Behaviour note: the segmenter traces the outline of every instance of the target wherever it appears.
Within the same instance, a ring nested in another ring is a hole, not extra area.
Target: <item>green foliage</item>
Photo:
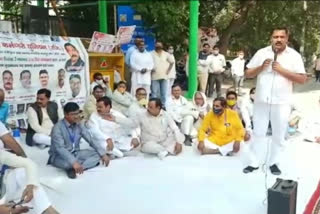
[[[28,4],[26,3],[30,3],[31,0],[6,0],[4,1],[0,1],[0,5],[1,11],[10,12],[8,13],[17,14],[21,14],[21,8],[22,6]]]

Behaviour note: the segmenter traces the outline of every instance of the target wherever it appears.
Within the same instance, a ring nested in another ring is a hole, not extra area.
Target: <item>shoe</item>
[[[184,144],[187,146],[192,146],[192,139],[189,137],[191,136],[185,135],[185,139]]]
[[[162,151],[157,154],[159,159],[162,160],[168,155],[168,152],[166,151]]]
[[[247,166],[247,167],[243,169],[243,173],[248,174],[246,173],[250,173],[254,171],[259,169],[259,167],[257,167]]]
[[[280,175],[281,173],[281,171],[276,164],[272,164],[274,165],[270,166],[271,173],[274,175]]]
[[[77,178],[76,177],[76,173],[74,169],[70,169],[66,171],[68,178],[73,179]]]

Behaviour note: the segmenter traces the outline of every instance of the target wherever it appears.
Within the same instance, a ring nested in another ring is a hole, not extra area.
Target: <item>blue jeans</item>
[[[167,80],[165,79],[161,79],[159,80],[152,80],[151,87],[151,97],[154,98],[160,98],[163,105],[165,105],[167,92]]]

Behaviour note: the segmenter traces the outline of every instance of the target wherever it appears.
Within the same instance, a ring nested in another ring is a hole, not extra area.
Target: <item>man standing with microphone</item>
[[[280,152],[284,149],[285,143],[285,136],[287,129],[290,112],[290,108],[293,91],[293,83],[305,84],[306,78],[304,64],[301,55],[293,49],[287,46],[289,35],[288,29],[284,27],[273,28],[271,39],[271,46],[268,46],[259,50],[258,51],[247,65],[246,76],[250,78],[257,76],[257,82],[254,106],[253,121],[253,128],[254,128],[252,141],[253,147],[262,142],[266,135],[268,127],[269,121],[271,122],[272,132],[272,140],[270,153],[269,167],[273,175],[280,175],[279,162]],[[256,161],[248,166],[242,171],[245,173],[250,173],[259,168],[259,163]]]

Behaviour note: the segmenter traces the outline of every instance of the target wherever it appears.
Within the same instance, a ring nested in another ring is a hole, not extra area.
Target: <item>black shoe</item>
[[[70,169],[66,171],[67,175],[70,179],[75,179],[76,177],[76,173],[74,169]]]
[[[280,175],[281,173],[281,172],[277,165],[275,164],[271,166],[270,167],[271,173],[274,175]]]
[[[191,136],[185,135],[185,139],[184,144],[187,146],[192,146],[192,141],[190,137]]]
[[[246,173],[250,173],[254,171],[259,169],[259,167],[257,167],[247,166],[247,167],[243,169],[243,173],[248,174]]]

